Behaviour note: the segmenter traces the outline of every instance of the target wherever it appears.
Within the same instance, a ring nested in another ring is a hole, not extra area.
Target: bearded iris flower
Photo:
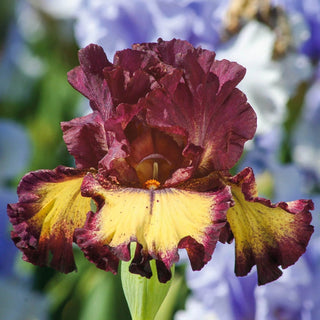
[[[159,281],[166,282],[171,278],[171,266],[179,260],[178,249],[186,248],[193,270],[200,270],[211,258],[217,242],[230,242],[235,238],[235,274],[244,277],[256,264],[259,285],[275,280],[282,274],[279,266],[285,268],[295,263],[304,252],[313,231],[310,210],[314,209],[311,199],[273,204],[268,200],[258,197],[253,171],[248,167],[233,177],[228,171],[239,161],[245,141],[253,138],[256,128],[256,115],[243,93],[236,87],[245,74],[245,69],[236,63],[225,60],[216,61],[214,52],[194,47],[186,41],[176,40],[166,41],[160,40],[156,43],[136,44],[130,49],[117,52],[113,63],[109,62],[102,48],[92,44],[79,51],[80,65],[69,72],[68,79],[71,85],[90,100],[92,113],[61,124],[64,140],[71,155],[75,158],[76,168],[60,166],[53,170],[39,170],[25,175],[18,187],[19,202],[8,206],[8,215],[13,226],[12,237],[16,245],[23,253],[25,260],[40,266],[49,265],[66,274],[76,268],[71,245],[75,241],[88,259],[102,269],[116,273],[120,260],[130,261],[130,243],[137,242],[136,249],[129,270],[148,278],[152,276],[149,260],[155,259]],[[93,200],[97,209],[91,209]]]

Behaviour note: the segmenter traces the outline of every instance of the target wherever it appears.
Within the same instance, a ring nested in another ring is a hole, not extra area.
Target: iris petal
[[[109,146],[108,137],[104,127],[104,123],[99,113],[94,111],[93,113],[79,118],[76,118],[70,121],[61,123],[61,127],[63,131],[63,137],[70,153],[70,154],[74,156],[76,162],[77,168],[83,168],[98,167],[98,162],[107,154]]]
[[[104,118],[108,116],[111,112],[112,105],[112,101],[110,92],[103,74],[103,69],[112,65],[108,60],[102,48],[98,45],[90,44],[85,48],[80,50],[78,56],[81,65],[68,72],[68,80],[71,85],[89,99],[92,109],[99,111]]]
[[[119,189],[111,189],[105,188],[95,180],[93,176],[88,175],[83,186],[83,191],[85,195],[91,196],[97,201],[98,209],[96,213],[91,212],[84,228],[76,231],[77,244],[86,252],[86,248],[90,248],[90,254],[88,258],[98,266],[105,257],[97,255],[103,247],[108,247],[120,259],[128,261],[130,257],[129,246],[131,241],[135,241],[139,243],[141,258],[136,252],[135,264],[143,264],[142,268],[136,265],[135,270],[147,270],[146,263],[152,258],[157,260],[157,264],[160,268],[159,280],[165,283],[170,277],[170,267],[179,259],[178,248],[186,248],[194,269],[201,269],[210,259],[221,230],[225,223],[225,214],[230,205],[231,194],[228,187],[218,192],[206,192],[200,193],[172,188],[153,190],[131,188]],[[167,270],[162,270],[161,265],[165,266]]]
[[[184,72],[179,79],[179,72],[175,71],[160,79],[161,87],[152,90],[147,97],[146,102],[147,113],[146,117],[148,124],[169,133],[184,134],[188,135],[188,143],[203,148],[201,159],[196,165],[200,175],[205,176],[212,171],[230,169],[239,159],[242,153],[244,143],[253,137],[256,129],[256,114],[247,101],[246,96],[239,90],[235,88],[245,74],[245,69],[236,63],[225,60],[220,61],[214,60],[214,54],[202,49],[188,48],[187,52],[181,52],[172,57],[174,64],[183,68]],[[175,47],[174,40],[167,42],[159,42],[158,47],[159,52],[167,48],[169,57],[165,57],[169,60],[171,49]]]
[[[49,265],[60,271],[66,273],[72,271],[76,268],[72,250],[73,235],[75,229],[84,225],[87,212],[90,211],[90,199],[81,196],[80,189],[86,171],[82,171],[70,168],[60,166],[53,170],[41,170],[29,173],[22,180],[18,188],[19,202],[15,204],[8,205],[8,214],[13,225],[12,237],[17,246],[24,254],[24,260],[40,266]],[[49,261],[50,252],[53,258]]]
[[[281,276],[282,272],[279,267],[285,268],[295,263],[298,259],[305,251],[309,240],[313,232],[313,226],[310,225],[311,219],[311,213],[308,211],[313,209],[313,204],[311,200],[299,200],[286,203],[280,202],[274,205],[268,200],[258,197],[253,173],[251,168],[246,168],[241,172],[230,180],[231,187],[235,206],[229,209],[227,215],[227,219],[235,239],[236,247],[236,260],[235,271],[237,276],[244,276],[250,271],[253,265],[257,265],[258,281],[259,285],[275,280]]]

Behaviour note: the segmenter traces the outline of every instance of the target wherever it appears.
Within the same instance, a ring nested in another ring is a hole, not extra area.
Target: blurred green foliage
[[[33,158],[27,169],[32,170],[43,168],[51,169],[60,164],[71,165],[72,161],[63,143],[60,122],[74,118],[80,95],[67,83],[67,72],[78,64],[77,55],[77,47],[72,35],[72,26],[69,21],[58,21],[39,11],[43,28],[42,36],[37,39],[22,39],[23,44],[42,65],[44,70],[39,77],[31,77],[23,72],[17,64],[12,63],[10,71],[7,77],[6,90],[0,98],[0,117],[12,119],[26,126],[31,138],[33,150]],[[4,44],[11,45],[3,38],[1,44],[2,51],[5,51]],[[20,52],[16,52],[17,58],[11,56],[11,60],[18,60]],[[14,23],[9,19],[6,25]],[[9,26],[7,29],[7,36],[9,36]],[[4,1],[1,5],[6,7]],[[3,18],[0,23],[4,23]]]
[[[98,269],[84,258],[82,252],[75,250],[78,271],[67,275],[59,273],[55,274],[47,283],[43,289],[47,292],[52,301],[51,308],[52,319],[67,320],[80,320],[93,319],[97,320],[114,319],[130,319],[130,315],[121,286],[120,277],[111,273]]]
[[[292,143],[291,139],[292,137],[292,133],[296,126],[300,117],[302,112],[305,95],[309,86],[309,84],[303,81],[298,87],[295,93],[289,100],[287,103],[287,110],[288,114],[286,119],[283,125],[284,131],[284,135],[282,143],[282,148],[280,149],[280,153],[279,160],[283,163],[291,163],[293,159],[292,158]]]
[[[16,4],[16,0],[2,0],[0,3],[0,31],[1,29],[0,36],[0,52],[1,52],[3,48],[3,44],[5,41],[7,33],[14,15],[14,9]]]

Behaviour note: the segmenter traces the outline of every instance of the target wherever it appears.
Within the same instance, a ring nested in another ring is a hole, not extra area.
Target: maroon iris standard
[[[178,40],[166,41],[160,40],[156,43],[136,44],[130,49],[117,52],[111,64],[100,46],[91,44],[79,52],[80,65],[69,72],[68,79],[72,86],[90,100],[92,112],[85,116],[61,123],[64,139],[70,153],[75,158],[76,168],[60,166],[53,170],[42,170],[31,172],[24,176],[18,187],[19,202],[8,206],[8,213],[13,226],[12,237],[17,247],[23,252],[25,260],[40,266],[49,265],[63,272],[70,272],[76,268],[71,243],[76,242],[88,259],[102,269],[116,273],[120,260],[128,261],[133,257],[129,271],[148,277],[152,276],[150,260],[155,258],[159,282],[165,282],[171,278],[171,266],[179,260],[178,249],[186,249],[193,269],[198,271],[210,260],[217,242],[231,242],[234,238],[236,247],[235,270],[236,276],[245,276],[256,264],[259,285],[278,279],[282,272],[279,267],[285,268],[295,263],[305,250],[313,230],[310,211],[314,208],[311,200],[299,200],[274,204],[258,196],[252,168],[246,168],[234,177],[228,171],[239,161],[245,141],[253,138],[256,128],[256,115],[243,93],[236,87],[245,74],[245,69],[235,62],[215,60],[215,52],[193,47],[189,42]],[[130,258],[130,245],[133,241],[137,243],[134,256]]]

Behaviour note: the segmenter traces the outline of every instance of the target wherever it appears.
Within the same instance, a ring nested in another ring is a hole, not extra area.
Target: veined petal
[[[141,70],[138,70],[131,74],[127,70],[123,70],[120,66],[109,68],[104,68],[104,75],[108,84],[112,97],[114,105],[118,105],[122,103],[134,104],[138,102],[139,98],[144,97],[150,89],[151,82],[150,75]]]
[[[128,49],[117,51],[114,57],[114,65],[121,66],[124,70],[128,70],[132,74],[138,70],[147,70],[151,68],[159,63],[159,61],[155,55],[152,51],[147,53],[142,49],[140,44],[133,44],[133,49]],[[139,48],[143,50],[139,51]]]
[[[161,88],[154,89],[150,92],[145,102],[147,111],[146,118],[149,125],[159,128],[165,132],[178,133],[184,133],[188,135],[188,143],[200,147],[204,150],[198,165],[200,174],[204,176],[213,171],[230,169],[239,159],[242,153],[244,144],[247,140],[252,139],[256,129],[256,115],[243,93],[235,87],[244,75],[245,71],[243,67],[225,60],[212,62],[214,56],[208,57],[205,50],[190,50],[186,53],[180,55],[179,61],[183,64],[184,75],[179,79],[179,73],[174,72],[161,80]],[[204,64],[204,56],[208,62]]]
[[[72,248],[73,236],[75,228],[82,227],[85,223],[87,211],[90,211],[90,198],[81,197],[80,189],[84,176],[88,171],[79,170],[60,166],[53,170],[42,170],[31,172],[24,177],[18,186],[19,203],[8,205],[8,214],[13,225],[12,237],[16,245],[24,253],[24,260],[40,266],[44,266],[49,264],[54,268],[65,273],[73,271],[76,268],[73,255]],[[49,254],[52,253],[52,258],[49,262]]]
[[[100,160],[99,165],[99,172],[107,176],[111,176],[115,177],[120,184],[128,186],[135,186],[139,185],[138,177],[135,170],[129,165],[125,159],[128,155],[127,148],[125,141],[118,142],[115,138],[108,152],[105,157]]]
[[[243,78],[247,70],[236,62],[231,62],[224,59],[220,61],[215,60],[211,67],[211,71],[218,76],[219,80],[219,90],[218,95],[221,100],[217,103],[222,103],[225,98],[229,95],[236,86]]]
[[[296,262],[305,251],[309,240],[313,232],[313,226],[310,225],[311,219],[311,213],[308,211],[313,209],[313,202],[310,200],[299,200],[286,203],[280,202],[274,205],[268,200],[257,197],[256,187],[253,173],[251,168],[246,168],[236,176],[230,179],[230,183],[235,206],[229,209],[227,215],[227,219],[235,239],[236,251],[236,257],[235,272],[237,276],[244,276],[250,271],[253,265],[257,265],[258,281],[259,285],[275,280],[281,276],[282,272],[278,267],[286,268]]]
[[[63,136],[69,152],[74,156],[76,162],[77,168],[83,168],[98,167],[98,162],[108,153],[108,144],[107,133],[104,127],[104,123],[99,112],[94,112],[90,114],[79,118],[76,118],[70,121],[61,123],[61,127],[63,132]]]
[[[163,41],[162,39],[158,39],[158,42],[154,43],[147,43],[135,44],[131,47],[135,50],[146,52],[155,56],[161,61],[162,61],[168,65],[171,65],[175,67],[181,67],[181,57],[189,51],[195,49],[189,42],[177,39],[174,39],[170,41]]]
[[[150,278],[149,265],[149,260],[153,258],[157,260],[159,279],[163,283],[171,278],[170,267],[179,259],[178,248],[186,248],[194,271],[201,269],[210,259],[220,234],[220,230],[225,224],[225,214],[230,206],[231,201],[229,187],[217,192],[207,192],[201,193],[171,188],[155,190],[139,189],[135,188],[115,189],[103,188],[92,175],[88,175],[85,179],[82,190],[84,195],[93,197],[97,204],[98,209],[96,213],[90,212],[85,227],[76,231],[76,238],[78,245],[82,248],[89,259],[99,267],[103,264],[104,256],[99,255],[103,248],[109,248],[118,258],[126,261],[130,260],[129,242],[136,241],[139,245],[134,260],[134,271]]]
[[[78,54],[80,63],[81,65],[68,72],[68,80],[71,85],[90,100],[90,104],[93,110],[99,111],[103,116],[103,118],[108,117],[113,106],[110,92],[103,74],[103,69],[112,65],[108,60],[101,46],[91,44],[80,50]]]

